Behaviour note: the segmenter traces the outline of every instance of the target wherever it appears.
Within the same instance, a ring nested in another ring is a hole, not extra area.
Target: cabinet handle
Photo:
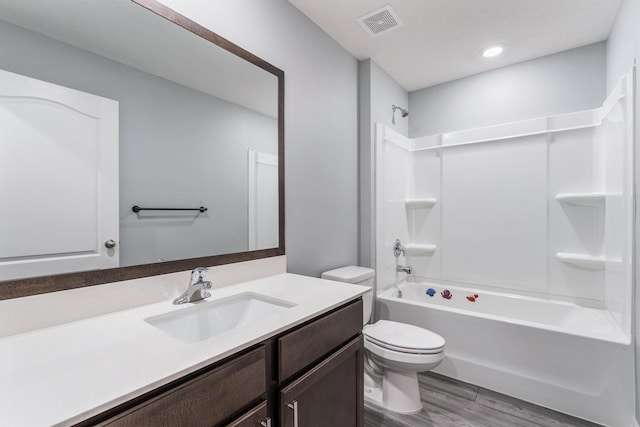
[[[292,403],[288,404],[287,406],[293,410],[293,412],[294,422],[293,427],[298,427],[298,402],[295,400],[293,400]]]
[[[264,427],[272,427],[271,418],[269,417],[267,417],[265,421],[260,422],[260,424]]]

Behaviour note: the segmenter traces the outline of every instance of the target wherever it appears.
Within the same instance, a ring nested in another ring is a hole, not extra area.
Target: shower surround
[[[632,381],[633,365],[631,338],[633,202],[633,72],[621,80],[601,108],[483,128],[410,139],[378,124],[376,130],[376,267],[378,292],[387,292],[378,299],[379,317],[411,323],[433,330],[448,340],[445,361],[436,371],[611,426],[627,426],[633,416],[634,394]],[[396,272],[396,263],[413,267],[411,281],[432,284],[439,292],[418,304],[391,298],[389,288],[403,281],[407,275]],[[516,303],[527,298],[585,308],[587,318],[579,317],[579,329],[561,319],[556,326],[541,328],[535,325],[553,321],[538,304],[525,304],[515,310]],[[509,296],[498,300],[503,306],[488,322],[475,312],[484,294]],[[573,368],[591,349],[593,354],[609,355],[592,366],[594,375],[584,378],[590,367]],[[392,248],[397,237],[405,244],[405,254],[396,260]],[[602,334],[587,326],[600,324],[605,317],[609,325]],[[548,366],[533,361],[546,350],[555,357],[545,357]],[[451,300],[442,299],[443,291],[464,288],[466,291],[453,291]],[[464,339],[471,327],[479,339]],[[529,319],[529,323],[518,322],[516,311]],[[451,315],[463,305],[464,318]],[[563,377],[548,375],[562,367]],[[529,361],[515,354],[531,354]],[[517,332],[505,327],[517,323]],[[437,309],[430,305],[439,298]]]

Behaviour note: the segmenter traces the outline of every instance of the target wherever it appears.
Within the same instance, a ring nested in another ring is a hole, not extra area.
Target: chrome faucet
[[[400,240],[398,239],[397,238],[394,242],[393,251],[395,257],[398,258],[401,254],[404,255],[405,255],[405,249]]]
[[[405,253],[405,248],[399,239],[395,239],[393,247],[393,252],[396,259],[396,272],[403,272],[409,275],[412,273],[412,267],[408,266],[402,266],[398,264],[398,259],[401,254],[406,256]]]
[[[204,267],[197,267],[192,270],[190,282],[186,291],[179,297],[174,300],[172,304],[180,304],[197,301],[211,296],[209,291],[212,287],[212,283],[209,281],[204,281],[204,277],[208,269]]]
[[[403,272],[410,275],[412,272],[412,267],[410,266],[406,266],[396,265],[396,272]]]

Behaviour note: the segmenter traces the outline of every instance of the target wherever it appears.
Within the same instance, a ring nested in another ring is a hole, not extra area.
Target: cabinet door
[[[282,427],[324,427],[328,426],[355,427],[363,426],[363,358],[364,354],[363,343],[363,337],[360,335],[285,388],[280,391],[280,418]]]

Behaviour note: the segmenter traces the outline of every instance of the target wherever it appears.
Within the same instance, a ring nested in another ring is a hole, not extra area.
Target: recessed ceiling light
[[[498,45],[494,45],[484,48],[482,51],[482,56],[486,58],[490,58],[495,57],[499,55],[503,52],[504,48],[502,46]]]

